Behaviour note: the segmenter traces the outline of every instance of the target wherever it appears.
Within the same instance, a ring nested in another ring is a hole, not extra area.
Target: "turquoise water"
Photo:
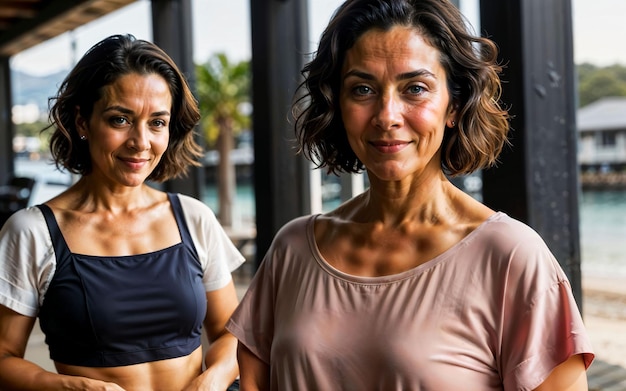
[[[606,275],[626,277],[626,191],[585,191],[582,195],[580,205],[581,266],[583,273],[588,273],[594,275]]]
[[[233,225],[254,223],[255,219],[255,202],[253,185],[249,184],[250,185],[239,185],[237,186],[233,210]],[[216,186],[208,186],[204,188],[203,201],[206,204],[217,214],[219,208],[217,188]]]

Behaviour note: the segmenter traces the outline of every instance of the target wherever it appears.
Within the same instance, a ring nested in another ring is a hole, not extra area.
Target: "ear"
[[[458,123],[459,122],[458,117],[458,103],[456,102],[452,102],[451,106],[450,106],[446,121],[446,126],[449,128],[454,128]]]
[[[80,113],[80,107],[76,105],[75,110],[75,115],[74,113],[75,121],[75,126],[79,136],[85,136],[86,138],[88,131],[88,123],[87,119],[83,117]]]

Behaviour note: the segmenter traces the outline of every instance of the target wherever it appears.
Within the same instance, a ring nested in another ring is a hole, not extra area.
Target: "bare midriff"
[[[180,390],[186,387],[195,377],[199,376],[202,370],[202,346],[187,356],[133,365],[114,367],[85,367],[54,363],[59,374],[79,376],[115,383],[127,391],[161,391]]]

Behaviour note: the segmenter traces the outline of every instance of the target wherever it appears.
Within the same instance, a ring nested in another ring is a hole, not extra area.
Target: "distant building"
[[[579,109],[577,115],[578,139],[578,159],[581,175],[581,184],[583,189],[626,189],[626,97],[606,97]]]
[[[578,138],[578,160],[582,172],[600,173],[621,172],[626,170],[626,97],[608,97],[596,101],[578,110],[577,116]]]

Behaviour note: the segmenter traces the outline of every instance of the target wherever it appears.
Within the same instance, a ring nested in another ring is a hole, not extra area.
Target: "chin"
[[[137,187],[142,185],[147,181],[147,177],[142,176],[141,178],[125,178],[120,181],[121,184],[128,187]]]
[[[380,180],[389,181],[398,181],[406,178],[413,175],[415,172],[415,170],[407,170],[406,168],[396,167],[380,167],[372,169],[368,169],[368,174],[377,178]]]

